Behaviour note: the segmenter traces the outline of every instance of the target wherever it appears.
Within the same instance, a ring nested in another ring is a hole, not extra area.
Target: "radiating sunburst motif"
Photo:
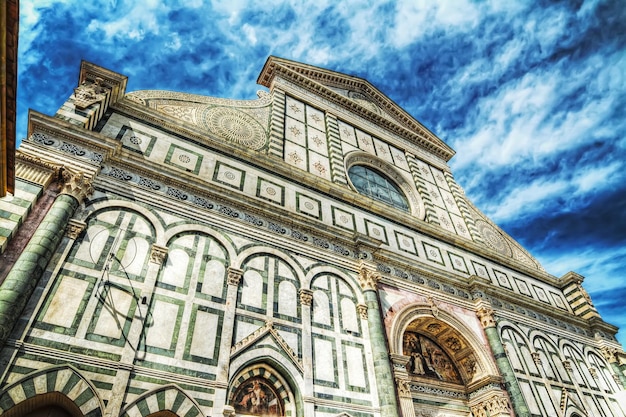
[[[202,122],[208,130],[232,142],[246,146],[254,150],[258,150],[264,146],[267,138],[263,129],[258,122],[246,114],[230,108],[222,107],[211,107],[204,111]]]

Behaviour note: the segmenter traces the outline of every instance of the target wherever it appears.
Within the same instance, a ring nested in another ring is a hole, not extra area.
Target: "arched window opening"
[[[407,199],[398,186],[386,177],[377,171],[369,167],[361,165],[355,165],[349,168],[348,173],[350,180],[359,193],[370,197],[381,202],[391,205],[404,211],[409,211],[409,207]]]

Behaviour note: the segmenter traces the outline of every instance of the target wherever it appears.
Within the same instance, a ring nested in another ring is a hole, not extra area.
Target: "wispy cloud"
[[[559,275],[572,269],[587,276],[586,284],[606,318],[626,328],[626,314],[616,312],[610,289],[620,289],[626,261],[626,36],[623,27],[626,9],[615,1],[549,2],[539,7],[533,1],[497,1],[491,2],[406,0],[375,2],[365,0],[300,2],[272,0],[257,2],[238,0],[210,2],[199,0],[160,1],[156,0],[92,2],[81,0],[22,0],[21,7],[18,106],[18,139],[26,134],[28,106],[52,115],[72,92],[81,58],[129,75],[128,91],[156,88],[235,98],[254,98],[255,80],[267,56],[273,54],[366,78],[458,151],[451,164],[454,174],[473,202],[530,250],[550,272]]]

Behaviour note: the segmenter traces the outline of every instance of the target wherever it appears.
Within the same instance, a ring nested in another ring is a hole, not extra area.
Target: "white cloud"
[[[247,39],[253,47],[257,42],[256,32],[254,28],[255,27],[253,27],[247,23],[245,23],[242,27],[242,31],[243,31]]]

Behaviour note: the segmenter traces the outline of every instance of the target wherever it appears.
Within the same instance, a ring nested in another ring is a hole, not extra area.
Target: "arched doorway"
[[[237,373],[231,384],[228,397],[228,403],[235,411],[237,417],[283,417],[289,415],[297,415],[297,408],[294,394],[286,379],[273,367],[265,363],[258,363],[249,366]]]
[[[478,413],[489,408],[492,416],[510,415],[507,396],[500,386],[501,379],[496,365],[487,349],[488,343],[485,337],[480,331],[480,324],[473,313],[468,311],[467,316],[476,321],[475,326],[468,325],[468,319],[462,320],[443,308],[436,307],[433,299],[427,304],[408,303],[403,306],[398,305],[391,309],[398,311],[390,322],[390,349],[401,407],[405,416],[414,416],[426,413],[439,414],[454,417],[465,417],[471,412]]]
[[[52,392],[34,396],[16,405],[1,415],[8,417],[83,417],[83,414],[77,405],[66,396],[59,392]]]

